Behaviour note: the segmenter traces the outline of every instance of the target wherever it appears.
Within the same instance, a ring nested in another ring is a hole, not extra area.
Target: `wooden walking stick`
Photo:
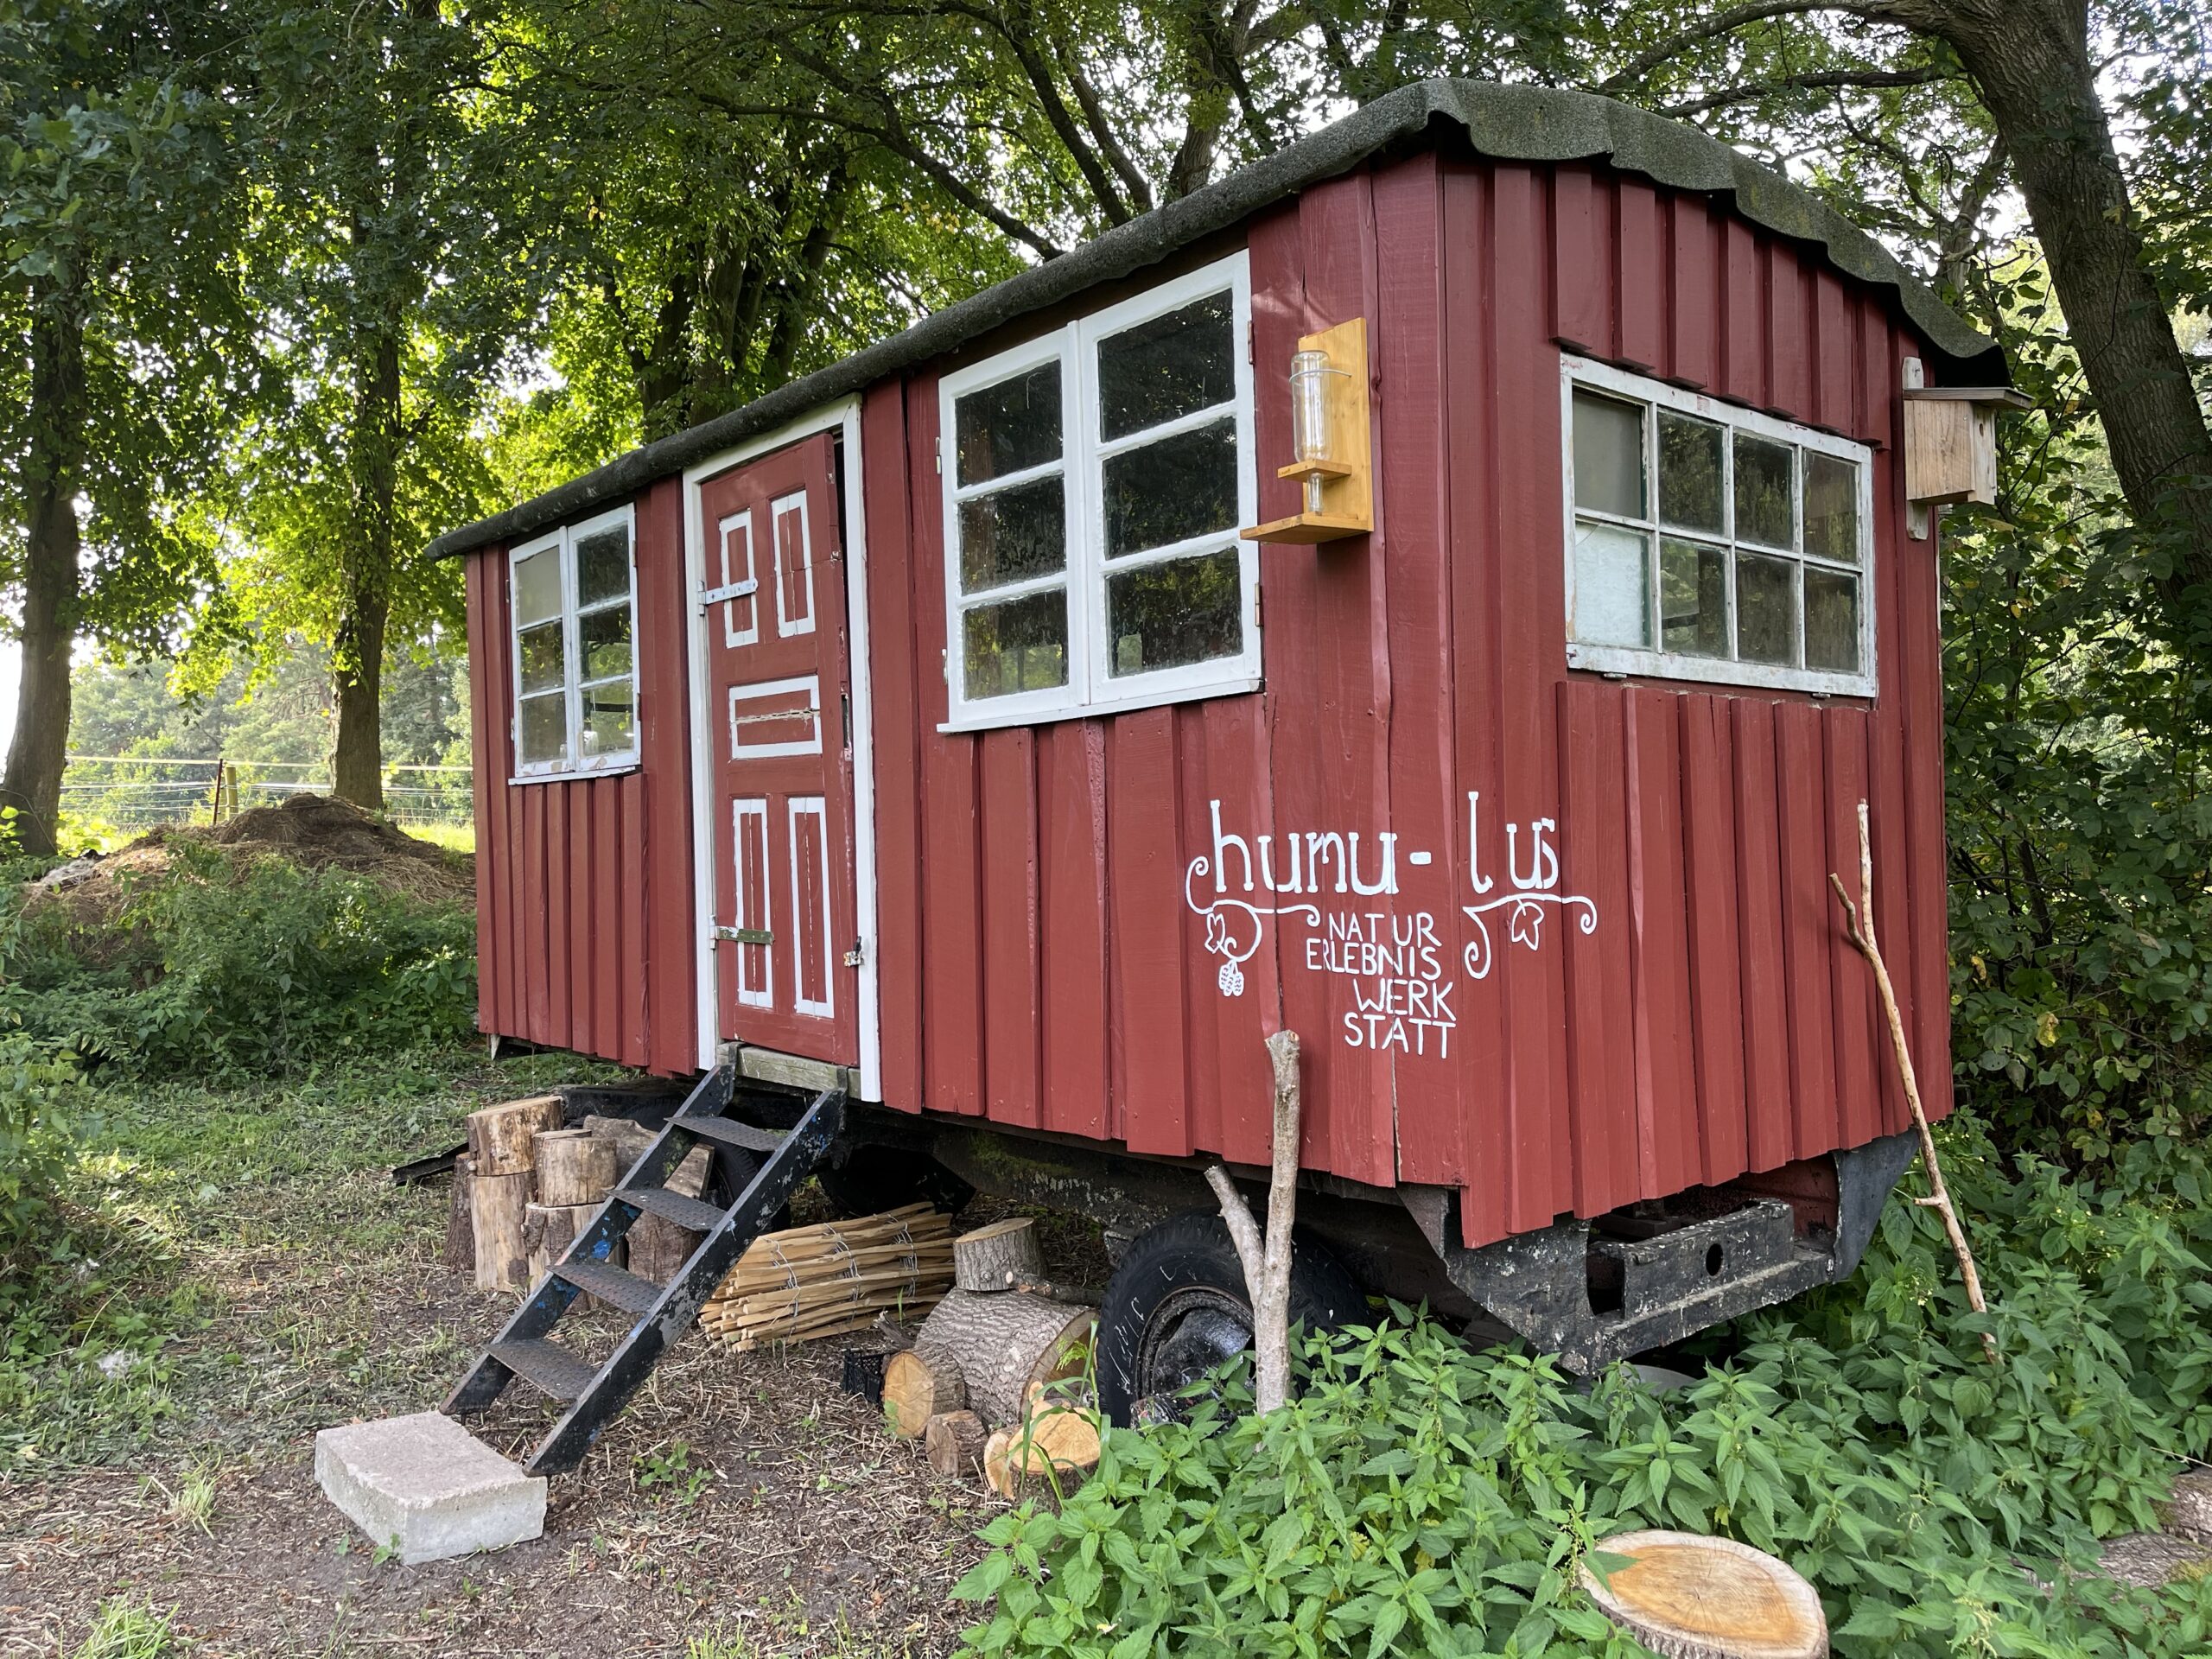
[[[1287,1403],[1289,1392],[1288,1319],[1289,1284],[1300,1143],[1299,1038],[1286,1029],[1266,1039],[1274,1073],[1272,1168],[1264,1243],[1249,1206],[1221,1164],[1211,1165],[1205,1173],[1218,1199],[1243,1268],[1254,1313],[1255,1409],[1262,1416]]]
[[[1912,1202],[1938,1211],[1958,1261],[1969,1306],[1977,1314],[1987,1310],[1974,1257],[1947,1186],[1916,1084],[1916,1077],[1893,986],[1875,938],[1869,808],[1864,799],[1858,805],[1860,899],[1855,906],[1834,872],[1827,877],[1847,914],[1846,938],[1870,963],[1887,1024],[1904,1092],[1918,1136],[1931,1194]],[[1993,1334],[1983,1332],[1984,1348],[1993,1363],[1999,1356]]]

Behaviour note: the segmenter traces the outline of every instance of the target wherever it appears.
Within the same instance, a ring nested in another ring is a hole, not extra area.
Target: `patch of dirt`
[[[338,868],[375,881],[391,890],[428,902],[467,904],[474,899],[474,858],[414,837],[339,798],[303,792],[271,805],[254,807],[214,826],[160,826],[86,869],[70,868],[67,884],[54,886],[52,901],[66,905],[80,926],[110,922],[124,904],[132,884],[168,868],[180,843],[221,848],[238,858],[276,854],[312,869]]]
[[[906,1345],[895,1326],[738,1356],[695,1330],[669,1355],[575,1472],[552,1478],[544,1536],[506,1550],[413,1567],[385,1560],[319,1493],[311,1468],[316,1427],[430,1408],[512,1310],[512,1299],[479,1292],[437,1261],[447,1193],[442,1185],[392,1190],[372,1171],[320,1193],[321,1237],[283,1224],[308,1194],[269,1192],[247,1227],[188,1247],[226,1295],[221,1313],[176,1357],[180,1418],[143,1465],[0,1484],[0,1656],[69,1653],[83,1640],[102,1602],[121,1595],[169,1611],[196,1656],[709,1656],[711,1659],[944,1659],[978,1611],[948,1592],[983,1553],[975,1534],[1005,1505],[978,1483],[937,1477],[916,1442],[893,1438],[875,1407],[840,1389],[844,1352]],[[1103,1270],[1095,1224],[1042,1217],[1048,1271],[1074,1283]],[[550,1420],[542,1406],[504,1403],[474,1426],[487,1443],[519,1456]],[[194,1471],[214,1471],[216,1497],[207,1529],[170,1512],[170,1497]],[[601,1312],[569,1339],[588,1351],[613,1340],[617,1316]],[[796,1222],[828,1218],[811,1186],[795,1198]],[[963,1229],[1006,1211],[980,1201],[961,1215]]]

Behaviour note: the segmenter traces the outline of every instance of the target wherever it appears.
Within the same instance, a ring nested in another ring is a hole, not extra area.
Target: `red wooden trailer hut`
[[[1495,1319],[1586,1366],[1849,1272],[1910,1148],[1867,973],[1843,941],[1826,875],[1855,867],[1857,804],[1870,801],[1885,940],[1923,1088],[1942,1111],[1949,1073],[1936,551],[1923,500],[1967,494],[2000,355],[1817,199],[1698,133],[1596,96],[1441,81],[1409,87],[1252,167],[721,418],[658,442],[435,544],[468,563],[484,1031],[682,1076],[728,1064],[747,1080],[847,1091],[842,1190],[879,1198],[938,1165],[980,1187],[1090,1209],[1128,1251],[1104,1315],[1109,1399],[1239,1338],[1241,1288],[1210,1210],[1198,1167],[1268,1162],[1267,1032],[1305,1037],[1306,1309],[1323,1317],[1354,1280]],[[1908,489],[1909,405],[1928,474]]]

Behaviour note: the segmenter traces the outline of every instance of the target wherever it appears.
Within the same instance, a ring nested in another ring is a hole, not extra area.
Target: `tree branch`
[[[1639,55],[1595,88],[1599,93],[1616,94],[1643,79],[1651,71],[1675,58],[1692,46],[1733,31],[1745,24],[1775,16],[1842,9],[1833,0],[1749,0],[1706,18]]]
[[[1678,119],[1725,107],[1750,102],[1789,91],[1878,89],[1920,86],[1957,78],[1947,70],[1929,67],[1899,71],[1853,70],[1813,72],[1751,83],[1678,104],[1660,106],[1657,113]]]

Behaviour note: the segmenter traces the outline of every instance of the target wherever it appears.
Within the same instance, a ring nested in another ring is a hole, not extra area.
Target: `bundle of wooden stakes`
[[[741,1352],[766,1342],[802,1340],[862,1329],[885,1313],[906,1319],[935,1306],[952,1284],[953,1252],[950,1217],[925,1203],[870,1217],[795,1229],[764,1236],[752,1244],[700,1313],[699,1325]]]

